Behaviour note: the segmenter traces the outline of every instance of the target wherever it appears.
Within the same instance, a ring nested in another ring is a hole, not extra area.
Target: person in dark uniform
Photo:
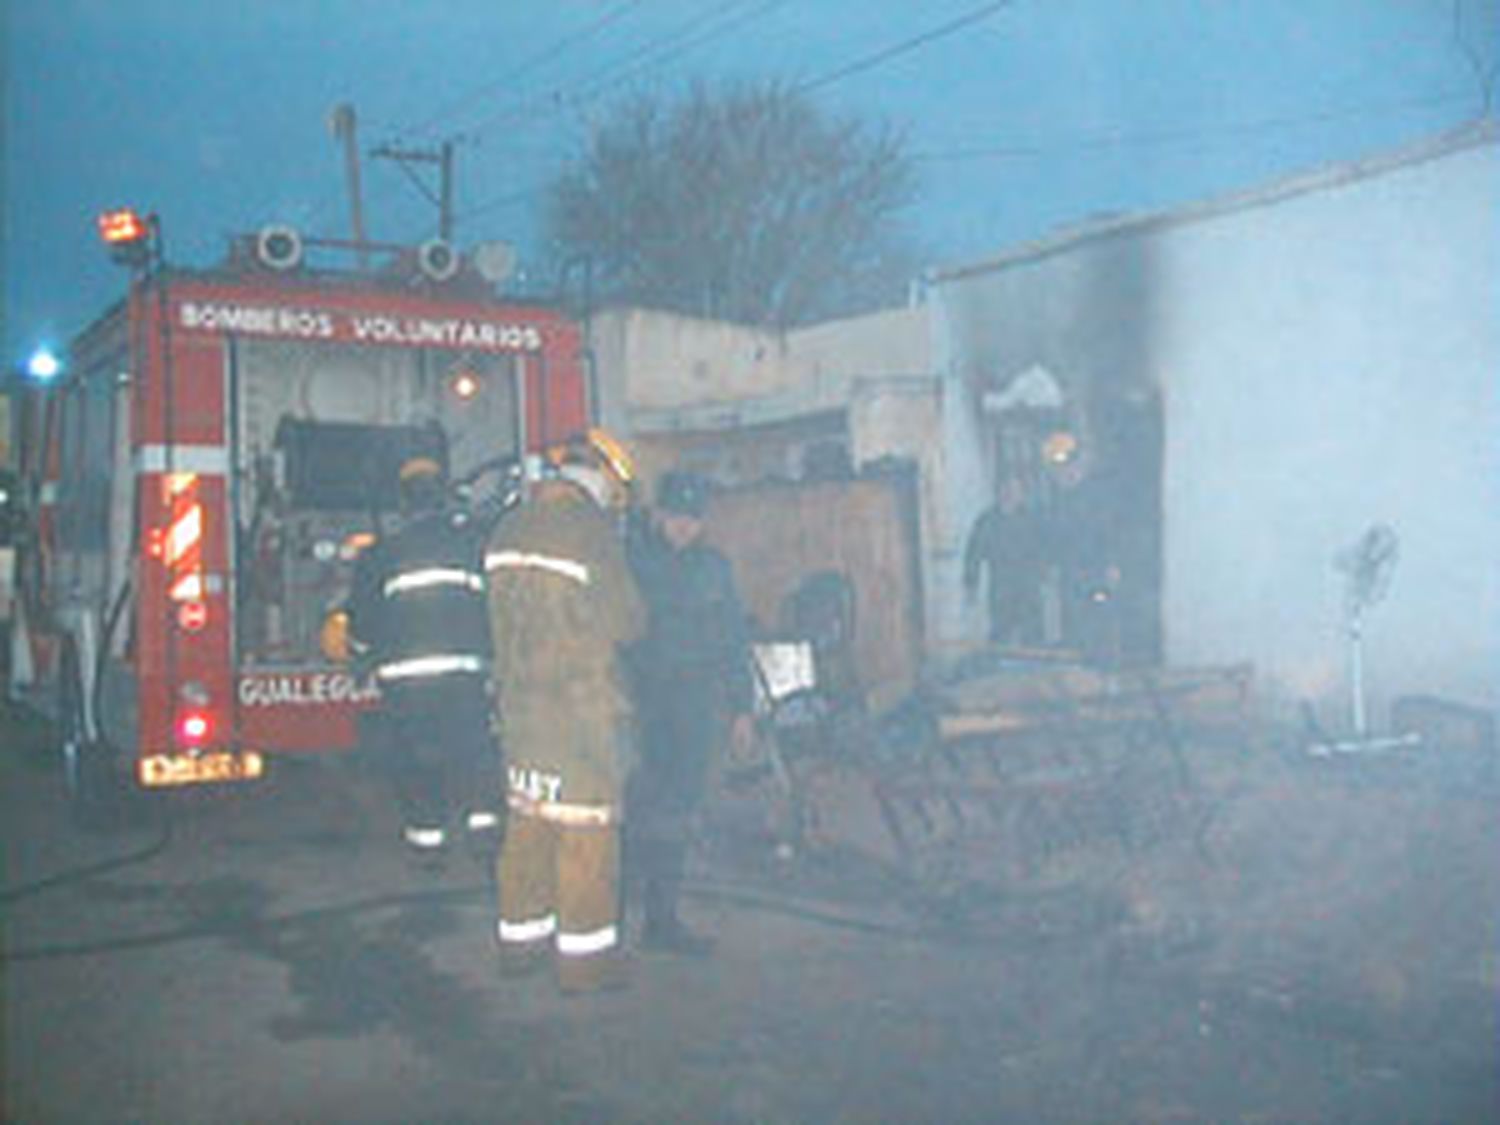
[[[1025,507],[1022,486],[1013,476],[1002,480],[996,503],[984,511],[975,522],[966,544],[963,565],[963,586],[967,598],[976,597],[981,576],[987,569],[988,637],[992,643],[1039,647],[1045,640],[1042,604],[1042,583],[1045,560],[1039,516]]]
[[[691,931],[679,917],[679,897],[694,816],[705,793],[711,765],[727,733],[739,751],[753,738],[753,684],[748,625],[727,557],[701,540],[709,483],[697,474],[672,470],[660,479],[652,521],[630,540],[630,559],[647,608],[647,633],[631,652],[640,727],[640,763],[631,783],[627,819],[631,865],[641,886],[642,949],[702,955],[712,950],[712,941]]]
[[[389,768],[407,847],[423,860],[438,860],[458,837],[466,837],[485,859],[498,843],[503,812],[500,760],[490,721],[490,638],[482,557],[482,531],[466,510],[449,505],[445,475],[438,459],[424,455],[407,458],[399,472],[401,516],[397,528],[360,554],[349,605],[349,647],[361,663],[372,669],[382,697],[378,724],[384,764]]]
[[[1118,593],[1122,579],[1117,553],[1117,501],[1112,482],[1075,455],[1052,463],[1058,488],[1049,522],[1050,553],[1058,568],[1062,643],[1095,664],[1111,664],[1118,660]]]

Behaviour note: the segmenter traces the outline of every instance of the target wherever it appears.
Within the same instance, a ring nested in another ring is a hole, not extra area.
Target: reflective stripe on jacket
[[[591,803],[618,801],[624,769],[620,728],[628,723],[632,706],[622,669],[620,647],[637,639],[644,626],[644,612],[613,518],[570,482],[549,480],[539,485],[530,499],[499,524],[485,552],[498,708],[509,760],[554,772],[563,779],[562,801]]]
[[[356,564],[355,589],[351,604],[351,630],[355,647],[368,651],[381,681],[413,684],[456,675],[483,676],[489,667],[490,639],[485,613],[485,582],[481,565],[479,532],[463,511],[437,510],[413,516],[366,551]]]

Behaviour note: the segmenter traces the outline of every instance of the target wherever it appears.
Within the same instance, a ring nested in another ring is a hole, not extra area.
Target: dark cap
[[[698,473],[674,470],[666,473],[661,477],[656,490],[657,507],[664,512],[701,518],[706,510],[709,492],[709,481]]]

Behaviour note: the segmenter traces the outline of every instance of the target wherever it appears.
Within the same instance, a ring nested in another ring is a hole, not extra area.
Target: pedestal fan
[[[1334,565],[1345,577],[1345,602],[1351,735],[1342,739],[1330,739],[1317,722],[1310,705],[1304,703],[1304,715],[1310,734],[1309,753],[1316,756],[1392,749],[1417,745],[1420,739],[1415,735],[1375,736],[1370,733],[1365,698],[1363,641],[1366,616],[1371,607],[1379,603],[1387,593],[1399,554],[1399,541],[1394,530],[1384,523],[1369,527],[1356,542],[1335,555]]]

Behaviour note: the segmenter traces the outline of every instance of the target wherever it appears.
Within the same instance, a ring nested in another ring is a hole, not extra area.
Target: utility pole
[[[329,124],[336,140],[343,145],[345,161],[346,180],[351,212],[352,238],[356,246],[357,261],[361,270],[366,268],[368,259],[363,218],[359,155],[356,137],[356,114],[352,104],[342,103],[334,108],[330,116]]]
[[[452,194],[453,162],[453,142],[445,139],[437,149],[409,149],[391,145],[382,145],[371,151],[371,157],[395,160],[421,193],[439,208],[439,238],[451,242],[453,221]],[[429,164],[438,166],[439,186],[436,197],[431,189],[411,168],[412,164]]]

